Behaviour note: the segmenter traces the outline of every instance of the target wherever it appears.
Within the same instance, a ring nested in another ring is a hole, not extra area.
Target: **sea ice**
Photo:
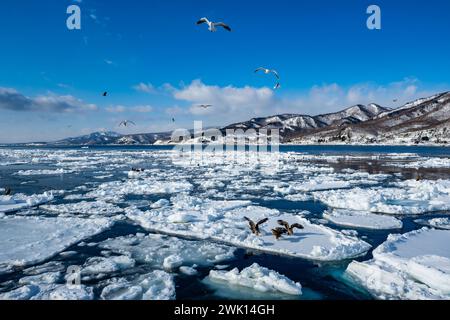
[[[5,213],[13,212],[39,205],[48,202],[53,201],[54,197],[52,193],[45,192],[45,193],[39,195],[35,195],[27,196],[23,194],[16,194],[12,196],[0,196],[0,212]]]
[[[104,288],[101,294],[101,298],[105,300],[173,300],[176,296],[175,286],[173,276],[163,271],[157,270],[151,273],[139,277],[135,280],[129,281],[123,278],[120,279],[110,284]]]
[[[62,300],[67,301],[88,300],[92,300],[94,297],[93,288],[84,286],[83,285],[77,288],[70,288],[66,285],[59,285],[53,284],[49,285],[43,284],[45,285],[25,285],[9,292],[0,294],[0,300]]]
[[[351,279],[364,287],[377,298],[382,299],[450,299],[450,250],[448,250],[448,244],[450,240],[450,231],[423,228],[403,235],[390,235],[387,241],[374,250],[373,255],[374,259],[366,262],[352,262],[346,271],[346,275]]]
[[[64,204],[54,205],[44,205],[40,208],[48,211],[66,215],[74,215],[78,214],[87,215],[112,215],[121,213],[123,210],[115,205],[102,201],[97,201],[89,202],[83,201],[81,202]]]
[[[381,230],[394,229],[401,229],[403,225],[401,221],[395,217],[378,214],[375,214],[363,211],[357,211],[341,209],[335,209],[327,211],[323,214],[324,217],[335,224],[350,227],[369,229]]]
[[[0,220],[0,270],[9,269],[13,267],[22,267],[40,263],[58,254],[74,244],[99,233],[111,227],[113,222],[106,219],[53,218],[27,217],[7,217]]]
[[[17,172],[16,174],[22,176],[42,175],[60,175],[73,173],[75,171],[60,169],[57,169],[53,170],[22,170]]]
[[[136,262],[128,256],[116,256],[108,258],[98,257],[89,258],[84,265],[81,270],[81,276],[84,281],[103,277],[107,274],[115,273],[121,271],[134,267]]]
[[[300,283],[297,283],[282,275],[275,271],[262,267],[256,263],[251,266],[242,270],[241,272],[236,268],[230,271],[221,271],[211,270],[209,276],[210,279],[214,281],[219,281],[226,282],[232,285],[245,287],[262,292],[279,292],[291,295],[302,295],[302,287]]]
[[[160,181],[150,178],[145,178],[147,179],[132,180],[109,182],[101,184],[98,188],[88,193],[86,196],[92,198],[96,198],[100,200],[120,202],[122,198],[127,195],[143,195],[166,194],[173,194],[190,191],[194,187],[189,182],[181,180],[175,181]]]
[[[428,220],[424,219],[421,219],[415,220],[416,223],[421,225],[428,226],[434,228],[441,229],[450,230],[450,218],[436,218]]]
[[[355,188],[347,190],[334,190],[319,192],[313,194],[316,199],[321,201],[330,207],[372,212],[377,213],[400,214],[420,214],[430,212],[446,210],[450,210],[450,180],[426,181],[416,181],[409,180],[402,182],[395,183],[390,187],[384,188],[380,187],[368,189]]]
[[[173,237],[154,234],[145,235],[141,234],[127,236],[109,239],[102,242],[98,245],[100,248],[109,250],[117,254],[126,255],[130,257],[138,262],[154,268],[165,269],[171,269],[183,266],[190,266],[194,265],[209,266],[229,260],[233,259],[235,249],[228,246],[202,241],[195,241],[185,240]]]
[[[178,196],[173,199],[174,207],[152,210],[146,212],[133,208],[126,210],[128,217],[150,231],[161,232],[171,235],[191,237],[197,239],[211,240],[228,244],[235,246],[308,259],[326,261],[344,260],[362,255],[370,249],[370,245],[365,242],[353,237],[349,237],[339,232],[323,226],[313,224],[299,215],[291,214],[281,214],[279,211],[251,205],[251,202],[239,201],[215,201],[192,197]],[[280,227],[277,223],[278,218],[292,223],[297,222],[303,225],[306,229],[297,231],[295,235],[283,237],[277,242],[270,232],[271,228]],[[261,227],[262,235],[258,237],[252,234],[245,219],[244,215],[255,221],[264,218],[270,218],[269,222]],[[190,217],[186,222],[171,223],[171,218],[181,210]]]
[[[188,276],[193,276],[198,274],[198,272],[194,267],[182,266],[179,269],[180,273],[184,274]]]

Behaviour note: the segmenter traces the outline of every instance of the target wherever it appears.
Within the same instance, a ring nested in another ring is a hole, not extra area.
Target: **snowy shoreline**
[[[57,145],[49,143],[36,145],[25,143],[23,144],[16,144],[0,145],[0,148],[14,148],[21,147],[33,149],[34,148],[78,148],[87,147],[91,148],[106,147],[170,147],[192,145],[202,146],[215,145],[213,144],[194,144],[186,143],[188,144],[178,143],[144,144],[99,144],[89,145],[83,144],[69,145],[71,144],[63,145]],[[318,147],[322,146],[331,147],[335,146],[339,147],[343,146],[362,147],[409,147],[428,148],[426,147],[435,148],[450,148],[450,144],[422,143],[418,144],[410,143],[401,144],[393,143],[369,143],[365,144],[357,143],[306,143],[278,143],[279,146],[297,147],[308,146],[313,146]],[[246,144],[246,146],[257,146],[257,144]],[[217,144],[220,146],[224,144]]]

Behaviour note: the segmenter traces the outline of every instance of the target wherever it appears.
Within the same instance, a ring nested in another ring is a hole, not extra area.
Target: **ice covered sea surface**
[[[445,148],[395,147],[313,147],[281,146],[281,154],[250,154],[246,162],[236,163],[218,153],[208,153],[202,158],[174,158],[172,149],[163,147],[105,147],[44,149],[0,148],[0,299],[262,299],[449,299],[450,266],[448,253],[450,198],[450,150]],[[270,234],[279,219],[302,224],[304,228],[277,240]],[[243,216],[256,220],[269,218],[258,237],[252,234]],[[71,275],[67,269],[74,265],[80,273],[81,286],[75,288],[66,285]],[[144,168],[145,172],[133,172],[130,168]],[[7,188],[12,189],[12,195],[3,195]]]

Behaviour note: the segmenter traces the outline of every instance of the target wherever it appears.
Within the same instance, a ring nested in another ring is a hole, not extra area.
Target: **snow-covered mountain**
[[[397,109],[388,109],[376,104],[362,105],[356,105],[338,112],[313,116],[298,114],[286,114],[257,118],[224,127],[220,130],[225,134],[227,129],[235,130],[264,129],[280,129],[281,142],[300,144],[340,143],[357,144],[416,144],[423,143],[446,144],[450,143],[450,91],[427,98],[419,99],[408,103]],[[64,145],[142,145],[173,143],[170,140],[171,132],[123,135],[113,132],[97,132],[92,134],[80,137],[65,139],[51,144]],[[194,141],[204,141],[200,138]]]
[[[113,144],[120,138],[123,136],[118,133],[110,131],[108,132],[95,132],[87,135],[76,137],[69,138],[52,143],[56,145],[94,145]]]
[[[418,144],[423,143],[446,144],[450,143],[450,91],[427,98],[419,99],[408,103],[397,109],[382,112],[371,119],[357,123],[337,126],[333,125],[303,134],[299,134],[291,139],[291,143],[342,143],[365,144]]]
[[[280,135],[285,138],[294,137],[299,134],[303,134],[318,129],[325,128],[331,126],[340,126],[346,124],[354,124],[363,122],[372,119],[381,113],[390,111],[387,109],[375,104],[371,104],[367,106],[361,105],[356,105],[339,112],[314,116],[292,114],[288,114],[252,119],[250,121],[233,124],[224,128],[224,130],[229,129],[241,129],[245,130],[252,129],[273,129],[275,128],[280,130]]]
[[[170,139],[170,133],[160,133],[138,134],[123,135],[115,132],[96,132],[91,134],[79,137],[69,138],[55,142],[51,143],[53,145],[149,145],[154,144],[159,140],[165,140]]]

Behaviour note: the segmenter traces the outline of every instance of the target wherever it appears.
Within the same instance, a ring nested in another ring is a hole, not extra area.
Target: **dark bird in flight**
[[[252,233],[258,236],[260,235],[260,231],[259,227],[263,224],[267,222],[269,219],[267,218],[263,219],[256,223],[247,217],[244,217],[244,218],[249,224],[250,230],[251,228]]]
[[[285,229],[287,234],[292,236],[293,234],[294,236],[294,230],[295,228],[299,229],[303,229],[305,228],[301,225],[297,223],[291,225],[287,222],[282,220],[278,220],[278,224],[284,227]]]
[[[279,227],[271,230],[273,235],[275,236],[276,240],[279,240],[282,236],[283,235],[287,233],[287,230],[285,228]]]
[[[197,106],[200,108],[207,109],[212,107],[212,105],[208,104],[204,104]]]
[[[104,97],[106,97],[108,94],[108,92],[105,92],[101,95]]]
[[[172,118],[172,122],[175,122],[175,118]]]
[[[5,196],[9,196],[13,193],[12,192],[10,188],[6,188],[5,192],[4,193]]]
[[[136,125],[133,121],[127,120],[123,120],[125,121],[120,122],[119,127],[121,126],[128,127],[130,124],[135,126]]]
[[[198,25],[206,23],[208,26],[208,30],[211,32],[215,32],[217,31],[217,27],[222,27],[226,30],[231,32],[232,31],[230,27],[226,24],[222,22],[214,22],[210,21],[205,17],[203,18],[202,18],[197,22],[197,26]]]

